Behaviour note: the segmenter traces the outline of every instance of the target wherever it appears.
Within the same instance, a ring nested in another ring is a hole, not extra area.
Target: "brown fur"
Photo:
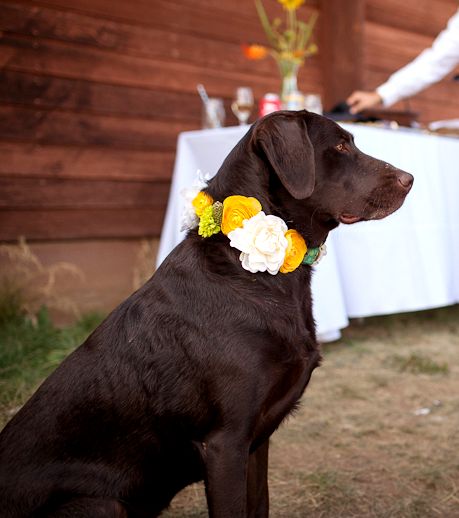
[[[241,267],[238,251],[230,247],[228,238],[221,234],[203,240],[194,229],[167,258],[153,277],[140,289],[118,307],[44,383],[0,435],[0,514],[4,517],[141,517],[150,518],[160,513],[180,489],[193,482],[205,479],[210,516],[221,518],[268,516],[268,438],[297,404],[320,358],[314,327],[310,286],[312,269],[305,265],[288,274],[249,273]],[[330,120],[307,112],[279,112],[257,122],[229,155],[207,190],[216,201],[234,194],[258,197],[266,213],[277,215],[302,234],[309,246],[319,246],[339,223],[384,217],[400,206],[411,186],[412,176],[360,152],[353,144],[352,136]]]

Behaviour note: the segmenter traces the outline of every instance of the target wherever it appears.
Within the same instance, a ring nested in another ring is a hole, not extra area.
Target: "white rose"
[[[284,221],[277,216],[267,215],[262,211],[256,215],[249,219],[243,221],[243,227],[234,230],[228,233],[231,246],[241,251],[240,258],[243,268],[253,273],[267,271],[273,275],[277,274],[284,261],[286,251],[288,244],[285,234],[288,229]]]
[[[197,177],[190,188],[183,189],[180,193],[183,199],[183,204],[181,216],[181,222],[180,231],[196,228],[199,223],[199,219],[196,214],[192,202],[199,192],[206,187],[210,178],[210,174],[203,174],[199,169],[197,172]]]

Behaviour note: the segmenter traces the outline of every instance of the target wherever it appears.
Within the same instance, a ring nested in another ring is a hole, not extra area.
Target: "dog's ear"
[[[315,164],[313,147],[308,135],[306,124],[303,117],[278,113],[261,121],[255,130],[254,137],[256,142],[287,191],[296,199],[303,199],[312,195],[315,183]]]

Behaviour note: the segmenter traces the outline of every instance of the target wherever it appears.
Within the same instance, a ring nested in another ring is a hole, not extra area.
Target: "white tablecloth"
[[[418,310],[459,303],[459,139],[426,134],[413,130],[394,130],[358,125],[342,125],[355,135],[356,144],[363,152],[384,160],[415,175],[414,186],[402,208],[386,219],[347,226],[341,225],[329,235],[327,242],[328,254],[316,268],[313,280],[314,313],[319,335],[324,341],[339,338],[339,330],[347,326],[349,317],[362,317]],[[215,174],[227,154],[247,131],[247,127],[231,127],[222,129],[187,132],[180,134],[170,196],[160,243],[157,264],[161,262],[183,237],[179,229],[182,197],[179,192],[194,182],[198,168],[205,173]]]

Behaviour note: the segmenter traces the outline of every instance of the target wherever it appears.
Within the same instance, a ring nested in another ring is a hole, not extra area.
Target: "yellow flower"
[[[249,219],[259,213],[262,209],[260,202],[256,198],[237,195],[226,197],[223,203],[223,211],[221,227],[222,232],[226,235],[233,230],[242,226],[242,224],[245,219]]]
[[[200,191],[192,201],[192,204],[195,210],[196,215],[200,218],[205,208],[213,204],[213,200],[211,196],[208,194],[202,191]]]
[[[288,242],[286,251],[284,261],[279,271],[282,273],[288,273],[294,271],[301,263],[307,251],[307,247],[305,242],[302,236],[295,230],[291,229],[286,232],[285,236]]]
[[[289,11],[293,11],[297,9],[303,4],[305,0],[278,0],[278,1],[285,9]]]

